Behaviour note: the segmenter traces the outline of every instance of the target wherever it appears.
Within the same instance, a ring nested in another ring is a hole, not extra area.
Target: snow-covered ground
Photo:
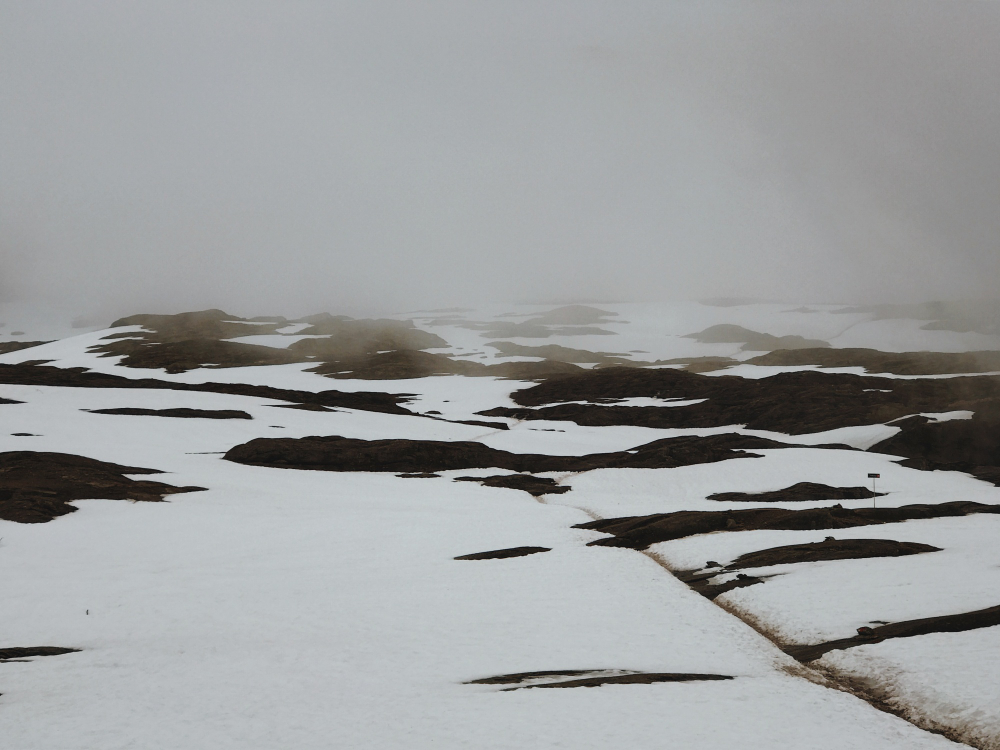
[[[655,545],[648,552],[585,545],[603,534],[571,528],[592,518],[757,506],[706,500],[712,492],[773,490],[804,481],[855,487],[877,471],[881,506],[963,500],[1000,504],[1000,489],[956,472],[921,472],[863,450],[899,430],[885,424],[793,436],[734,428],[671,430],[506,420],[509,430],[447,422],[511,403],[509,393],[532,384],[484,377],[439,377],[386,381],[329,379],[306,371],[308,364],[164,372],[129,368],[86,351],[104,336],[135,328],[92,331],[0,356],[0,364],[50,359],[52,365],[185,383],[238,382],[301,390],[375,391],[414,394],[406,407],[439,419],[339,409],[328,413],[285,409],[264,398],[166,390],[0,386],[0,397],[25,403],[0,405],[0,451],[59,451],[166,472],[154,480],[209,488],[157,502],[77,501],[78,511],[39,525],[0,521],[0,648],[49,645],[83,649],[77,653],[0,664],[1,745],[19,750],[373,748],[859,748],[942,748],[957,745],[825,683],[821,673],[794,661],[732,611],[786,643],[808,643],[850,636],[859,625],[962,612],[1000,604],[1000,516],[976,515],[827,531],[752,531],[701,535]],[[802,448],[755,450],[761,457],[667,469],[607,469],[554,477],[573,490],[537,500],[524,492],[452,481],[457,476],[505,473],[499,470],[442,472],[438,479],[264,468],[226,462],[221,453],[252,438],[339,435],[353,438],[473,441],[511,452],[568,455],[625,450],[663,437],[735,431],[801,445],[842,443],[861,450]],[[597,305],[620,314],[596,325],[615,334],[511,339],[528,347],[551,344],[656,359],[690,356],[746,356],[736,344],[701,344],[682,336],[721,323],[886,350],[1000,348],[976,335],[920,330],[914,321],[874,321],[818,305],[803,313],[775,304],[722,308],[686,302],[672,306]],[[939,725],[983,747],[1000,747],[996,670],[1000,626],[974,631],[899,639],[830,653],[817,664],[823,670],[869,682],[919,726]],[[773,578],[708,601],[665,569],[691,569],[768,547],[821,540],[828,536],[923,542],[943,551],[903,557],[798,564],[740,571]],[[734,680],[509,691],[468,681],[500,674],[576,669],[721,674]],[[436,316],[401,315],[448,340],[453,355],[471,352],[483,363],[504,362],[477,329],[425,324]],[[94,414],[88,410],[120,407],[242,409],[254,419],[213,420]],[[543,554],[496,560],[456,561],[458,555],[519,546],[551,547]],[[465,312],[467,320],[518,322],[549,307]],[[286,347],[304,326],[239,340]],[[674,407],[682,402],[632,398],[630,405]],[[866,507],[872,500],[843,500],[844,507]],[[776,507],[833,505],[830,501]]]

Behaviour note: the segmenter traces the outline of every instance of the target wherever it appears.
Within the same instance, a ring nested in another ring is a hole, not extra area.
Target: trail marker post
[[[880,473],[869,473],[868,478],[872,479],[873,503],[873,509],[877,508],[876,507],[876,500],[877,496],[876,489],[876,479],[880,478]]]

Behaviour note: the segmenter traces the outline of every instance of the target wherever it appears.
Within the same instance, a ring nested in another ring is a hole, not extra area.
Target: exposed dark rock
[[[737,360],[726,357],[692,357],[652,361],[634,360],[625,355],[575,349],[558,345],[527,346],[509,342],[501,341],[488,344],[500,351],[502,356],[525,356],[542,357],[550,361],[572,363],[592,363],[597,367],[646,367],[676,365],[690,372],[706,372],[715,371],[741,363]]]
[[[604,676],[599,676],[563,681],[532,684],[509,688],[504,691],[525,689],[544,688],[561,688],[594,687],[611,684],[649,684],[667,682],[678,682],[728,680],[735,679],[731,676],[708,674],[682,673],[633,673]]]
[[[87,410],[91,413],[101,414],[120,415],[153,416],[179,418],[241,419],[253,419],[249,413],[239,410],[210,410],[187,408],[150,409],[142,408],[127,407],[123,408],[114,408]]]
[[[993,401],[974,405],[975,411],[971,419],[959,419],[940,422],[913,419],[895,423],[902,428],[900,432],[870,448],[871,452],[902,456],[908,458],[902,464],[908,467],[927,470],[946,470],[963,471],[1000,486],[1000,402]]]
[[[100,353],[104,356],[124,356],[119,364],[127,367],[153,369],[163,368],[167,373],[175,374],[198,368],[223,368],[287,364],[308,361],[305,357],[285,349],[221,340],[190,340],[159,342],[143,339],[123,339],[94,347],[89,350]]]
[[[139,336],[149,341],[168,342],[176,342],[197,339],[212,339],[216,340],[257,334],[272,333],[288,323],[284,318],[279,318],[269,325],[260,325],[217,309],[203,310],[172,315],[140,314],[118,319],[112,323],[111,328],[137,325],[143,327],[147,331],[136,333],[124,333],[123,336]]]
[[[299,318],[293,321],[288,321],[291,323],[304,323],[312,325],[325,325],[332,321],[348,321],[352,319],[348,316],[344,315],[332,315],[329,311]]]
[[[541,362],[513,362],[496,364],[487,366],[484,375],[515,380],[545,380],[555,377],[562,377],[580,372],[584,369],[573,364],[546,360]]]
[[[0,519],[23,523],[43,523],[78,509],[66,503],[84,499],[100,499],[144,501],[162,501],[165,495],[205,490],[201,487],[179,487],[157,482],[131,479],[124,475],[163,473],[152,469],[123,466],[71,454],[23,451],[0,453]]]
[[[607,335],[614,335],[613,331],[600,328],[594,325],[609,322],[609,318],[618,314],[583,305],[571,305],[530,316],[521,322],[501,321],[484,321],[452,320],[433,322],[448,324],[482,332],[482,336],[489,338],[546,338],[550,336]],[[500,317],[522,317],[512,314],[507,314]]]
[[[386,380],[419,378],[437,375],[474,375],[486,367],[477,363],[451,359],[445,355],[413,350],[397,350],[374,354],[351,357],[329,357],[322,363],[309,370],[333,378]]]
[[[284,349],[222,340],[236,337],[272,333],[288,323],[284,318],[278,318],[269,323],[254,322],[228,314],[220,309],[165,315],[142,314],[116,320],[111,327],[143,325],[144,331],[115,333],[104,338],[106,342],[91,347],[90,351],[107,356],[122,356],[121,365],[139,368],[163,368],[169,373],[178,373],[201,367],[236,367],[281,364],[305,361],[304,357]]]
[[[785,564],[834,560],[905,556],[930,552],[941,551],[939,548],[924,544],[883,539],[852,539],[838,540],[831,538],[821,542],[776,547],[744,554],[726,566],[726,569],[755,568]]]
[[[310,404],[289,404],[273,405],[273,408],[282,408],[300,410],[322,412],[333,412],[338,410],[336,409],[318,404],[308,403]]]
[[[571,487],[558,485],[554,479],[550,478],[537,477],[525,474],[508,474],[483,477],[458,477],[454,481],[462,481],[477,482],[485,486],[521,490],[536,497],[548,494],[562,494],[570,491]]]
[[[611,534],[611,538],[595,540],[589,545],[644,549],[653,544],[705,533],[767,529],[780,530],[812,530],[848,528],[918,519],[961,516],[978,513],[1000,514],[1000,505],[988,505],[965,501],[953,501],[934,505],[916,504],[893,508],[870,508],[848,509],[839,506],[794,510],[771,508],[719,511],[682,511],[644,516],[603,519],[580,524],[575,527]]]
[[[315,355],[318,359],[329,360],[352,357],[386,351],[405,350],[419,350],[448,346],[447,341],[435,334],[416,328],[411,320],[369,319],[356,320],[332,317],[315,321],[311,327],[300,331],[297,335],[320,335],[326,338],[302,339],[290,345],[289,349],[305,355]]]
[[[503,430],[509,430],[510,428],[508,424],[504,422],[481,420],[440,420],[443,421],[448,421],[452,423],[485,427],[490,429]]]
[[[720,324],[708,328],[698,333],[690,334],[684,337],[694,339],[701,343],[742,343],[741,350],[748,351],[770,351],[778,349],[797,349],[823,347],[830,347],[829,343],[821,340],[807,339],[797,335],[775,336],[750,330],[737,325],[727,324]]]
[[[696,428],[744,425],[749,428],[796,434],[823,431],[843,427],[885,423],[915,413],[987,408],[989,400],[1000,400],[1000,376],[986,376],[906,380],[813,371],[783,373],[758,380],[728,376],[707,376],[671,369],[645,369],[612,367],[556,378],[512,394],[513,401],[525,408],[499,408],[479,413],[485,416],[501,416],[519,419],[563,420],[589,426],[632,425],[659,428]],[[658,398],[707,399],[687,406],[639,407],[604,405],[596,402],[642,396]]]
[[[693,373],[713,372],[741,364],[739,360],[726,357],[716,357],[707,356],[703,357],[692,357],[657,361],[656,365],[681,365],[685,371]]]
[[[232,448],[224,455],[227,460],[251,465],[333,471],[418,472],[479,468],[499,468],[519,472],[572,472],[603,468],[665,468],[754,456],[742,449],[785,448],[787,444],[736,434],[726,434],[706,437],[688,436],[658,440],[627,451],[579,456],[559,456],[511,453],[491,448],[480,443],[461,441],[430,441],[395,439],[368,441],[335,436],[295,438],[258,438]]]
[[[906,375],[922,375],[990,372],[1000,371],[1000,351],[963,352],[959,353],[919,352],[889,353],[871,349],[856,348],[842,349],[824,348],[775,351],[746,360],[749,364],[773,366],[791,366],[814,365],[825,367],[863,367],[867,372]]]
[[[870,499],[877,496],[882,496],[887,493],[874,493],[866,487],[836,487],[810,482],[801,482],[784,489],[766,492],[751,493],[733,492],[714,493],[708,496],[709,500],[729,502],[796,502],[859,499]]]
[[[0,354],[5,354],[11,352],[42,345],[51,342],[45,341],[9,341],[5,342],[0,342]]]
[[[416,472],[414,473],[402,473],[397,475],[397,477],[402,478],[440,478],[441,475],[436,473],[430,472]]]
[[[441,354],[418,351],[400,350],[347,358],[329,359],[309,370],[333,378],[386,380],[419,378],[437,375],[457,375],[479,377],[500,377],[513,379],[534,380],[582,372],[582,368],[566,363],[554,361],[534,362],[515,362],[492,365],[452,358]]]
[[[12,399],[0,398],[0,405],[13,404],[19,404],[24,402]]]
[[[25,363],[17,365],[0,364],[0,383],[9,384],[70,387],[113,388],[131,388],[207,392],[289,401],[297,404],[337,407],[397,414],[413,414],[398,404],[408,399],[409,394],[392,394],[376,392],[360,392],[348,393],[332,390],[316,392],[288,390],[266,386],[258,386],[234,383],[182,383],[148,378],[132,379],[114,375],[87,371],[83,368],[62,368]]]
[[[608,670],[547,670],[543,671],[528,672],[500,675],[468,681],[463,684],[516,684],[532,679],[554,677],[570,677],[606,671]]]
[[[91,349],[107,356],[125,356],[120,364],[132,367],[163,368],[172,373],[203,367],[235,367],[282,364],[317,360],[332,362],[363,357],[390,350],[417,350],[448,345],[445,340],[434,334],[415,328],[412,321],[382,320],[357,320],[326,314],[311,316],[300,321],[311,324],[301,334],[325,337],[298,340],[285,349],[224,340],[237,337],[273,333],[291,322],[281,317],[242,319],[217,309],[174,315],[137,315],[115,321],[114,326],[142,325],[146,330],[136,333],[125,332],[117,335],[121,340],[101,344]],[[385,379],[375,373],[374,378]]]
[[[859,628],[859,633],[853,637],[825,642],[820,644],[792,646],[785,649],[786,653],[801,662],[806,662],[814,660],[833,650],[841,650],[894,638],[903,638],[942,632],[961,632],[1000,625],[1000,606],[995,606],[990,608],[959,614],[917,619],[888,624],[873,628]]]
[[[678,578],[688,584],[690,588],[711,600],[722,594],[733,590],[766,582],[763,578],[755,577],[742,574],[724,583],[714,584],[710,581],[721,573],[718,571],[706,574],[694,575],[690,572],[679,572],[675,574]]]
[[[552,548],[525,546],[519,547],[468,554],[453,558],[456,560],[472,560],[503,559],[530,555],[550,551]]]
[[[11,660],[18,660],[34,657],[60,655],[71,653],[78,652],[82,649],[60,647],[44,646],[39,647],[18,647],[0,648],[0,662]]]
[[[520,356],[539,357],[559,362],[574,363],[592,363],[628,365],[632,363],[631,359],[624,355],[575,349],[555,344],[536,346],[528,346],[505,341],[490,343],[489,346],[497,349],[504,356]]]

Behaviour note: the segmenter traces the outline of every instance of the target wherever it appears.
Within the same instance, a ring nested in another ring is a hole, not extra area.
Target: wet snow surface
[[[866,449],[900,432],[894,424],[873,424],[794,436],[744,428],[661,429],[492,418],[510,429],[457,423],[485,410],[515,406],[509,394],[534,382],[490,377],[436,376],[385,381],[324,378],[304,363],[166,372],[128,367],[88,350],[109,335],[141,328],[62,330],[45,320],[38,330],[57,341],[0,355],[0,364],[31,362],[182,383],[246,383],[290,390],[407,393],[406,414],[288,409],[285,401],[205,392],[0,384],[0,452],[40,451],[157,470],[156,481],[207,490],[167,496],[164,502],[76,500],[78,510],[45,523],[0,522],[2,649],[50,647],[80,651],[0,661],[2,745],[20,750],[143,749],[494,748],[945,748],[956,739],[984,748],[1000,748],[1000,626],[867,642],[800,665],[781,648],[852,637],[859,627],[968,612],[1000,605],[1000,515],[978,514],[838,529],[760,530],[699,534],[656,544],[645,552],[587,544],[608,535],[573,527],[594,519],[758,507],[752,503],[707,500],[715,492],[770,492],[804,481],[838,488],[864,485],[877,472],[877,499],[766,503],[768,507],[889,507],[957,501],[1000,505],[1000,488],[957,471],[920,471]],[[687,303],[671,306],[599,305],[611,315],[537,307],[399,315],[450,343],[434,352],[491,364],[507,362],[490,341],[601,352],[645,362],[701,357],[748,359],[738,344],[702,344],[686,336],[714,325],[737,324],[753,331],[891,351],[1000,350],[993,336],[923,329],[924,320],[877,320],[828,306],[751,305],[723,307]],[[754,458],[657,469],[628,468],[539,474],[573,490],[541,496],[456,478],[503,475],[494,467],[401,476],[386,472],[313,471],[244,465],[222,459],[224,452],[256,438],[338,436],[363,440],[473,441],[506,452],[568,456],[625,451],[659,439],[735,432],[806,447],[753,449]],[[941,552],[722,570],[740,555],[829,537],[929,544]],[[712,585],[747,575],[762,580],[707,599],[670,572],[716,572]],[[241,342],[284,348],[300,339],[307,324],[292,322]],[[251,419],[168,419],[154,413],[168,409],[245,412]],[[541,672],[525,685],[582,681],[558,690],[516,689],[491,677]],[[799,369],[742,364],[713,374],[757,377]],[[698,402],[638,396],[616,405],[675,408]],[[937,421],[970,419],[968,410],[924,415]],[[716,676],[708,679],[620,678],[638,674]],[[7,314],[31,339],[31,316]],[[530,547],[545,554],[481,555]]]

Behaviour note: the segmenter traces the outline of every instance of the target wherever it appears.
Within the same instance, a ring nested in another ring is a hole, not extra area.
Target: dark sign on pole
[[[876,506],[876,498],[877,496],[875,480],[881,477],[879,473],[868,473],[868,478],[872,478],[873,510]]]

